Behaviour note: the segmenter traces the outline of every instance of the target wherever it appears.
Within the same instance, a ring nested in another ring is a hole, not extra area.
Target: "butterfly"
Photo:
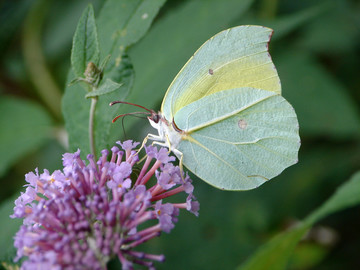
[[[281,95],[281,86],[279,77],[268,50],[268,45],[274,30],[262,26],[245,25],[224,30],[211,38],[200,47],[179,72],[169,87],[163,100],[160,112],[156,113],[151,110],[148,118],[152,126],[158,131],[158,135],[150,134],[146,137],[160,145],[167,147],[180,159],[181,169],[183,165],[200,178],[214,187],[226,190],[247,190],[255,188],[279,174],[286,168],[297,163],[300,144],[298,120],[294,109]]]

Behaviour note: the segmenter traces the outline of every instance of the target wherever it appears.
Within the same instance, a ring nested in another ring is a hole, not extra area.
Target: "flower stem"
[[[89,136],[90,150],[95,160],[97,159],[96,156],[96,151],[94,135],[94,124],[95,112],[96,104],[98,99],[99,98],[95,97],[91,99],[91,103],[89,117]]]

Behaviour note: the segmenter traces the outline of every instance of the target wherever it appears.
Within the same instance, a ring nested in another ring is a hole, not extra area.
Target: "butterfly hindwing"
[[[283,97],[273,92],[246,87],[218,92],[198,100],[184,107],[178,111],[174,118],[177,127],[186,132],[177,148],[183,155],[183,162],[186,167],[203,180],[216,187],[229,190],[242,190],[255,188],[267,180],[276,176],[289,166],[297,162],[300,143],[297,118],[293,108]]]

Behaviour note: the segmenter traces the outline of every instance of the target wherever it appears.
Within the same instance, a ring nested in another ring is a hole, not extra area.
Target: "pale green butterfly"
[[[279,174],[285,169],[298,161],[298,151],[300,146],[299,129],[297,117],[293,108],[281,95],[280,79],[268,52],[268,46],[273,30],[260,26],[238,26],[219,33],[203,44],[179,72],[168,89],[163,100],[160,112],[156,114],[152,110],[149,119],[151,125],[158,130],[158,135],[148,134],[148,138],[163,146],[167,146],[189,170],[209,184],[224,190],[246,190],[255,188]]]

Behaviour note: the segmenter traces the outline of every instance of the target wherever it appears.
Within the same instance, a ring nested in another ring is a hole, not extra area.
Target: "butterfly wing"
[[[297,118],[294,109],[282,96],[270,91],[246,87],[221,91],[204,97],[180,109],[174,116],[174,121],[179,128],[186,131],[177,149],[183,153],[183,162],[186,167],[203,180],[218,188],[229,190],[245,190],[257,187],[266,181],[276,176],[289,166],[297,162],[300,143]]]
[[[163,101],[161,110],[166,119],[171,121],[173,117],[179,109],[203,97],[220,91],[242,87],[251,87],[275,92],[280,94],[281,90],[280,80],[274,65],[268,52],[268,46],[273,30],[268,28],[260,26],[239,26],[221,32],[205,42],[189,60],[177,75],[169,87]]]

